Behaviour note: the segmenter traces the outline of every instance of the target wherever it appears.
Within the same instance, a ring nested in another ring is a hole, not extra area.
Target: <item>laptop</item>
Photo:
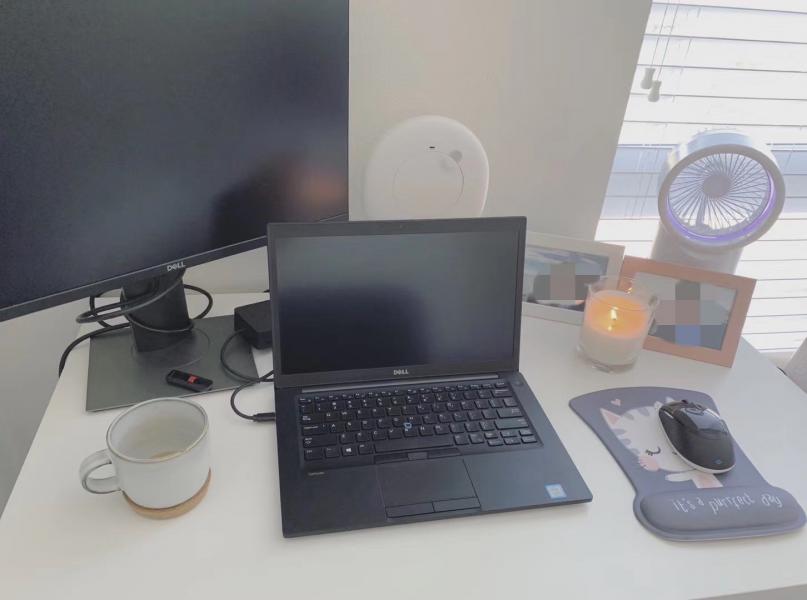
[[[296,224],[269,224],[268,239],[278,453],[283,535],[287,537],[589,501],[593,497],[518,368],[526,218],[520,217],[497,218]]]

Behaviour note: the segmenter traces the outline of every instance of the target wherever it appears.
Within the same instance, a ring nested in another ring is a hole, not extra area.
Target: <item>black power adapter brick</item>
[[[240,306],[234,310],[234,331],[242,331],[242,335],[251,345],[257,349],[264,349],[272,346],[272,322],[271,305],[270,300],[260,302],[248,305]]]

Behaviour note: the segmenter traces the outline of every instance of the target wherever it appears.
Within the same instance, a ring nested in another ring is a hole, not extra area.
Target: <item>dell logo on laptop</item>
[[[400,375],[409,375],[409,373],[408,369],[393,369],[393,375],[397,376]]]
[[[167,271],[169,272],[185,268],[184,261],[180,261],[178,262],[172,263],[167,265]]]

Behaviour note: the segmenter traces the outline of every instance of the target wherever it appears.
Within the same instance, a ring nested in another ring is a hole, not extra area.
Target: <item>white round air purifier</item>
[[[651,257],[657,260],[690,265],[706,269],[733,273],[739,261],[743,247],[762,236],[773,224],[781,212],[785,197],[784,181],[774,156],[768,147],[739,131],[713,130],[698,134],[690,140],[671,151],[659,177],[658,205],[660,222]]]
[[[374,148],[366,168],[364,190],[364,205],[367,216],[372,219],[416,219],[450,217],[473,217],[481,214],[485,204],[488,186],[489,168],[487,156],[479,139],[464,124],[446,117],[433,115],[415,117],[402,122],[387,131]]]

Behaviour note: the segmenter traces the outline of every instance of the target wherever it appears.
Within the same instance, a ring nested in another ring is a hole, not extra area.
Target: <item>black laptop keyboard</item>
[[[332,466],[345,466],[503,450],[540,444],[539,439],[507,382],[479,382],[428,386],[384,387],[378,389],[301,395],[297,398],[302,438],[302,450],[305,463],[313,467]]]

